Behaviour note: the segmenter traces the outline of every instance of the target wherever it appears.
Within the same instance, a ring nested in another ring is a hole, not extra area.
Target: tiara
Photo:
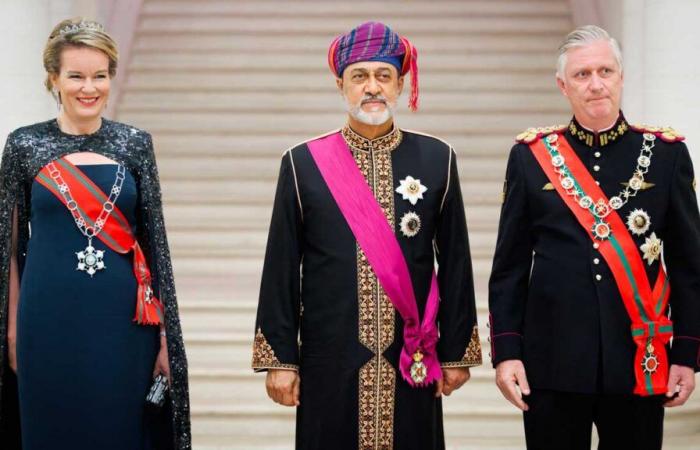
[[[64,27],[60,30],[59,34],[62,35],[87,30],[97,31],[100,32],[104,32],[104,27],[100,24],[96,22],[82,20],[76,24],[71,24]]]

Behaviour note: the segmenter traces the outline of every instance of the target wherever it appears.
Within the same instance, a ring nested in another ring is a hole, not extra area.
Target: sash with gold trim
[[[115,205],[97,236],[107,247],[120,254],[126,254],[133,250],[133,271],[138,284],[136,308],[134,321],[141,325],[158,325],[163,323],[163,304],[154,296],[151,284],[151,273],[144,254],[137,240],[133,234],[131,226],[122,212]],[[88,225],[93,227],[102,210],[104,202],[108,201],[108,196],[86,175],[76,166],[63,157],[55,161],[52,167],[59,172],[62,178],[69,188],[73,199],[77,204],[81,215]],[[36,177],[36,181],[50,191],[64,206],[68,206],[52,173],[52,169],[45,165]]]
[[[653,290],[635,243],[618,212],[612,209],[603,221],[594,214],[594,208],[600,204],[609,205],[607,197],[566,140],[554,133],[529,143],[529,147],[553,186],[592,240],[598,244],[598,249],[610,268],[627,312],[631,320],[631,336],[636,346],[634,364],[635,382],[634,395],[647,396],[665,393],[667,389],[669,367],[666,346],[673,334],[672,323],[665,314],[670,292],[669,281],[662,262]],[[576,200],[587,197],[598,201],[589,202],[586,209]],[[571,195],[571,189],[575,190],[577,196]]]

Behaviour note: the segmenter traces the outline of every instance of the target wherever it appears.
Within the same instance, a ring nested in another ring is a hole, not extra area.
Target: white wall
[[[605,28],[620,41],[623,49],[625,81],[623,108],[630,122],[639,122],[662,126],[668,125],[685,135],[697,172],[700,178],[700,78],[700,59],[696,50],[700,42],[700,29],[696,21],[700,14],[700,0],[571,0],[575,23],[579,25],[594,23]]]
[[[57,111],[56,105],[49,93],[42,87],[45,74],[42,63],[42,52],[47,38],[54,25],[63,19],[79,15],[94,17],[97,11],[95,0],[3,0],[0,10],[0,53],[5,61],[0,71],[0,144],[4,145],[5,138],[9,132],[18,127],[45,120],[55,116]]]
[[[672,126],[687,136],[687,142],[695,160],[695,166],[700,168],[700,91],[700,61],[697,50],[700,40],[700,31],[696,22],[700,14],[700,3],[696,0],[625,0],[623,11],[623,39],[627,48],[640,47],[628,59],[626,65],[627,75],[633,72],[637,75],[626,81],[625,105],[627,109],[633,111],[636,118],[649,123]]]

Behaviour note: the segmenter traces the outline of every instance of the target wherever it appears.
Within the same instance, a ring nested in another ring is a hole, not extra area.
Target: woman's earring
[[[62,103],[61,99],[61,95],[58,89],[54,88],[52,89],[52,93],[57,103],[57,107],[59,111],[60,111]]]

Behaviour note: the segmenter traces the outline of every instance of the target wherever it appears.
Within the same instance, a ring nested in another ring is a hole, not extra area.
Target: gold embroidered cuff
[[[298,371],[298,365],[294,364],[287,364],[281,363],[275,355],[274,351],[267,341],[260,328],[258,328],[253,345],[252,368],[256,371],[267,369],[282,369]]]
[[[464,355],[460,361],[444,362],[441,363],[441,368],[448,368],[471,367],[482,365],[482,357],[481,346],[478,331],[478,326],[474,325],[471,337],[466,349]]]

